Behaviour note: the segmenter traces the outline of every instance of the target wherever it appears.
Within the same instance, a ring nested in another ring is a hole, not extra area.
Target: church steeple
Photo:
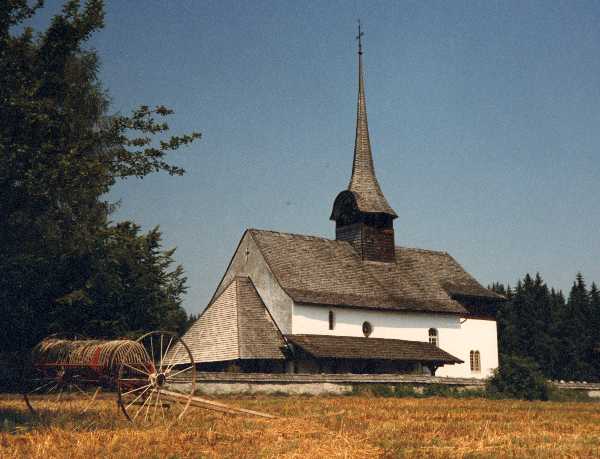
[[[381,190],[375,174],[369,135],[366,106],[363,64],[362,33],[359,20],[358,35],[358,94],[356,130],[352,173],[348,189],[338,194],[335,201],[330,219],[336,221],[336,239],[350,242],[364,260],[391,262],[395,260],[395,248],[393,222],[397,215],[388,203]]]
[[[396,214],[387,201],[381,190],[375,173],[369,136],[364,79],[362,41],[363,34],[359,22],[357,39],[358,43],[358,94],[356,128],[354,154],[352,173],[348,189],[356,193],[360,211],[373,213],[380,212],[388,214],[395,218]]]

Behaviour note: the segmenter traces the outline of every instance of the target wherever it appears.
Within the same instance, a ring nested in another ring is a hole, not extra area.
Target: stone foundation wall
[[[422,392],[425,387],[432,384],[438,384],[456,388],[460,390],[483,390],[485,385],[482,380],[467,378],[445,378],[415,375],[382,374],[378,375],[362,374],[293,374],[231,373],[198,373],[196,387],[199,392],[207,395],[246,394],[276,394],[280,393],[294,395],[339,395],[350,394],[357,388],[366,388],[370,386],[393,385],[402,385],[410,388],[416,392]]]
[[[451,387],[461,390],[485,390],[485,381],[473,378],[461,378],[435,377],[420,375],[408,375],[386,374],[375,375],[349,374],[276,374],[254,373],[198,373],[197,378],[197,387],[198,391],[205,394],[218,395],[242,393],[247,394],[273,394],[280,393],[297,395],[301,394],[312,395],[340,395],[352,393],[355,387],[365,388],[376,385],[401,385],[412,389],[417,392],[422,392],[425,387],[433,384]],[[558,388],[571,390],[586,391],[590,397],[600,397],[600,383],[582,383],[572,382],[568,383],[552,382]]]
[[[273,383],[244,383],[226,382],[222,383],[214,382],[197,382],[197,389],[200,393],[210,395],[247,394],[277,394],[300,395],[342,395],[351,393],[353,390],[353,385],[332,383],[287,383],[283,384]]]

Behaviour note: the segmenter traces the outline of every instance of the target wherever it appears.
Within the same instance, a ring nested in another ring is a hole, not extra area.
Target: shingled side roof
[[[248,277],[236,277],[237,288],[239,349],[241,359],[285,359],[282,349],[286,346],[282,335],[261,299],[252,282]]]
[[[234,278],[218,297],[206,308],[197,320],[182,338],[190,349],[196,363],[246,359],[285,359],[282,349],[286,346],[284,339],[257,292],[252,282],[248,277],[239,276]],[[176,356],[181,351],[174,347],[170,354]]]
[[[396,247],[396,263],[383,263],[363,261],[348,242],[317,237],[261,230],[251,229],[249,231],[281,287],[296,303],[334,305],[380,309],[467,314],[466,309],[452,296],[460,294],[487,300],[497,300],[503,297],[484,288],[471,276],[447,253],[427,250]]]
[[[462,363],[464,362],[432,344],[425,342],[390,339],[325,335],[286,335],[286,339],[294,345],[300,348],[306,353],[316,358],[357,359],[367,359],[427,362],[449,364]]]

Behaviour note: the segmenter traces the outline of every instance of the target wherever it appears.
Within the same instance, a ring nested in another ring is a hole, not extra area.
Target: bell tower
[[[381,190],[375,174],[368,129],[363,69],[362,33],[359,20],[357,40],[358,44],[358,95],[357,114],[354,155],[351,179],[347,190],[340,192],[335,199],[330,219],[336,221],[336,240],[341,240],[349,242],[363,259],[368,261],[395,262],[395,246],[393,220],[398,217],[388,203]]]

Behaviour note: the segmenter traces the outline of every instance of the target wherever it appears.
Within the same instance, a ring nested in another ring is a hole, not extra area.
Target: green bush
[[[502,356],[500,365],[488,382],[486,388],[488,396],[495,398],[512,398],[528,400],[548,400],[550,393],[550,386],[534,361],[528,358],[511,355],[507,356]]]
[[[457,391],[455,389],[443,384],[431,384],[424,387],[423,392],[423,396],[428,397],[436,396],[439,397],[449,397],[456,396]]]
[[[474,398],[486,396],[482,390],[474,389],[467,389],[440,384],[431,384],[424,387],[422,397],[440,397],[463,398]]]
[[[413,387],[409,385],[396,385],[395,388],[394,392],[394,396],[399,398],[404,397],[417,397],[421,395],[415,391],[414,387]]]
[[[394,385],[386,384],[371,384],[367,385],[352,385],[352,391],[349,395],[357,395],[377,397],[396,397],[400,398],[405,397],[417,397],[421,395],[414,391],[414,387],[401,384]]]
[[[592,402],[596,399],[591,398],[586,391],[572,390],[561,389],[554,387],[550,387],[549,398],[550,401],[565,402]]]
[[[373,384],[371,385],[352,385],[352,392],[347,395],[357,395],[377,397],[394,397],[398,398],[409,397],[417,398],[438,397],[465,398],[470,398],[485,397],[484,391],[476,389],[464,389],[441,384],[432,384],[424,386],[421,390],[417,389],[411,385],[403,384]]]

